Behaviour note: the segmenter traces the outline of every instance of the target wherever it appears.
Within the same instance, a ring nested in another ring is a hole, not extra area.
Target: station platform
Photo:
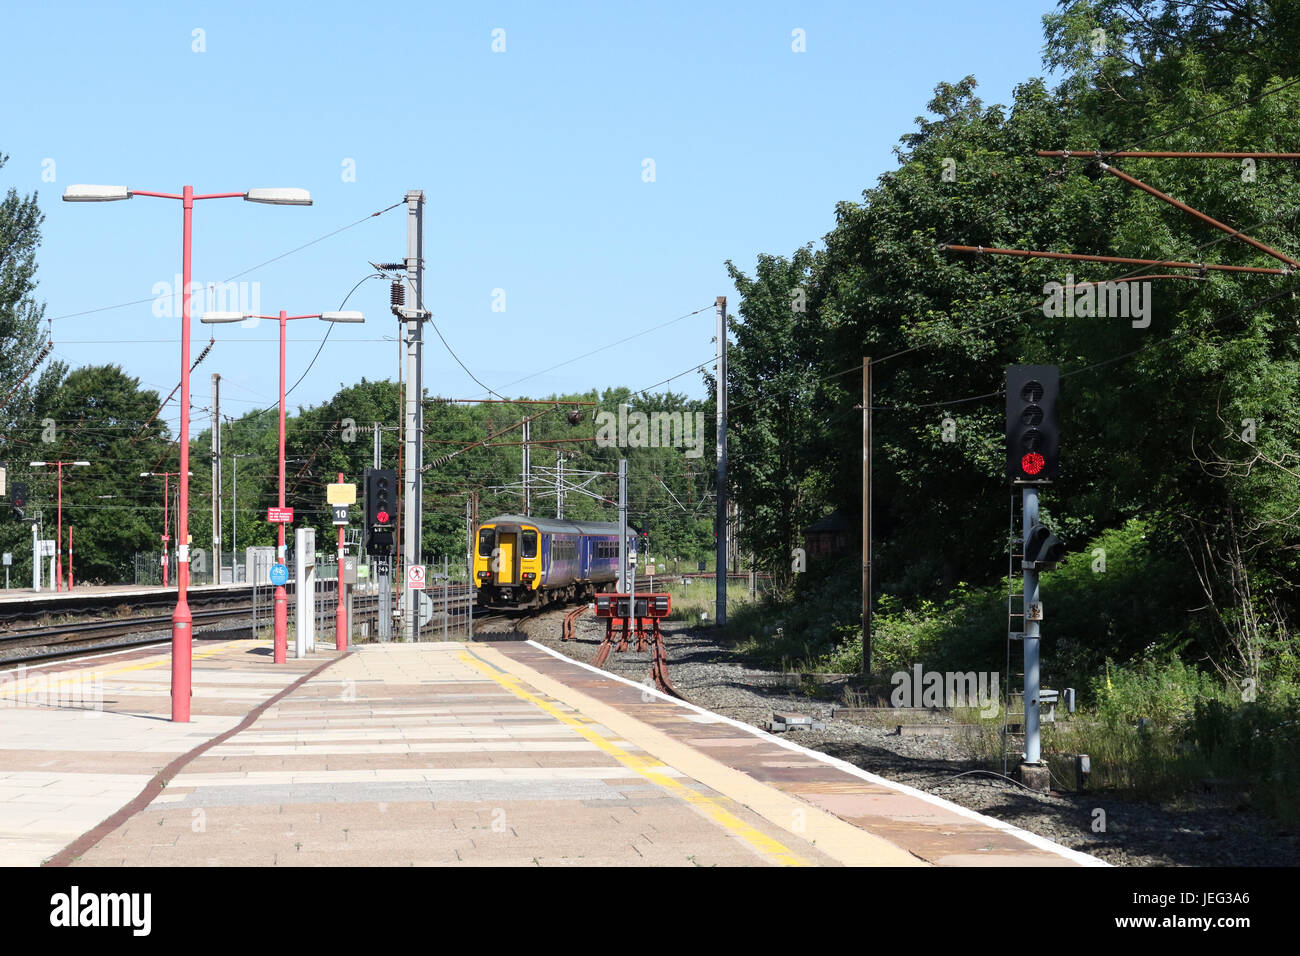
[[[594,866],[694,865],[1049,866],[1098,865],[1099,861],[986,817],[558,655],[532,642],[376,644],[273,665],[266,641],[239,640],[201,647],[195,654],[192,723],[169,722],[169,657],[155,650],[113,654],[76,663],[0,673],[0,865],[157,866],[184,865],[461,865]],[[53,690],[70,685],[101,687],[102,706],[62,702]]]
[[[114,585],[78,584],[71,590],[64,588],[57,590],[52,586],[46,586],[38,591],[30,587],[0,588],[0,604],[11,603],[19,604],[37,602],[75,602],[81,600],[139,597],[143,595],[176,595],[177,589],[174,582],[171,586],[118,584]],[[248,593],[252,586],[244,581],[237,584],[191,584],[187,590],[188,594]]]

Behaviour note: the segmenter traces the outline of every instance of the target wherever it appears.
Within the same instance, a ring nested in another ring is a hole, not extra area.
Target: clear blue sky
[[[10,157],[0,187],[39,192],[46,218],[37,290],[54,322],[55,355],[75,365],[115,361],[165,396],[179,379],[179,320],[155,317],[151,303],[70,315],[145,298],[180,271],[181,204],[146,198],[107,204],[69,204],[58,198],[69,183],[104,183],[158,191],[228,192],[261,185],[309,188],[316,205],[297,209],[215,199],[195,207],[194,278],[223,280],[400,201],[408,187],[426,191],[426,301],[446,339],[480,380],[511,395],[539,395],[604,386],[647,387],[711,357],[712,309],[578,363],[515,382],[576,355],[709,305],[721,293],[737,304],[723,261],[749,269],[758,253],[788,253],[832,228],[835,202],[855,199],[896,163],[890,149],[913,127],[937,83],[975,74],[985,102],[1008,102],[1014,85],[1041,72],[1041,17],[1051,0],[1003,2],[599,3],[240,3],[11,4],[2,17],[8,38],[0,149]],[[258,283],[262,312],[333,310],[374,261],[405,254],[405,212],[401,206],[241,277]],[[396,376],[398,354],[386,283],[364,283],[347,304],[368,314],[366,326],[338,326],[289,406],[324,402],[344,383]],[[194,405],[208,405],[210,372],[223,375],[223,413],[237,414],[273,403],[277,388],[275,327],[216,326],[217,346],[195,375]],[[428,330],[425,382],[431,394],[465,398],[483,395]],[[307,320],[290,325],[289,382],[306,369],[326,326]],[[676,390],[703,395],[698,373],[675,380]],[[506,312],[492,312],[493,289],[504,289]],[[792,52],[793,30],[805,31],[806,53]],[[212,328],[194,323],[195,355]],[[491,51],[496,28],[505,30],[505,53]],[[655,182],[641,178],[646,157],[655,162]],[[355,162],[355,182],[344,181],[346,161]]]

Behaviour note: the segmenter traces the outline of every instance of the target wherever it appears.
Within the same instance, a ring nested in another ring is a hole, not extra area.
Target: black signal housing
[[[380,555],[392,554],[394,550],[397,515],[396,497],[397,477],[395,470],[370,468],[365,470],[365,521],[366,549],[368,553]]]
[[[1060,431],[1057,410],[1059,395],[1059,367],[1044,365],[1008,366],[1006,374],[1006,437],[1008,477],[1015,483],[1028,484],[1049,481],[1059,475]]]

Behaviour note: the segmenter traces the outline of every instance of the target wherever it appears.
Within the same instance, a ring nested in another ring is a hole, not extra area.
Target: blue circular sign
[[[270,570],[270,579],[271,583],[277,586],[282,586],[287,583],[289,576],[288,570],[286,565],[281,563],[275,563]]]

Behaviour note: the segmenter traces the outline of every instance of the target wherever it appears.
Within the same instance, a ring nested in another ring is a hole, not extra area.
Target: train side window
[[[535,558],[537,555],[538,535],[535,530],[524,530],[522,533],[522,558]]]
[[[495,546],[495,529],[491,528],[481,528],[479,534],[478,554],[482,557],[490,557]]]

